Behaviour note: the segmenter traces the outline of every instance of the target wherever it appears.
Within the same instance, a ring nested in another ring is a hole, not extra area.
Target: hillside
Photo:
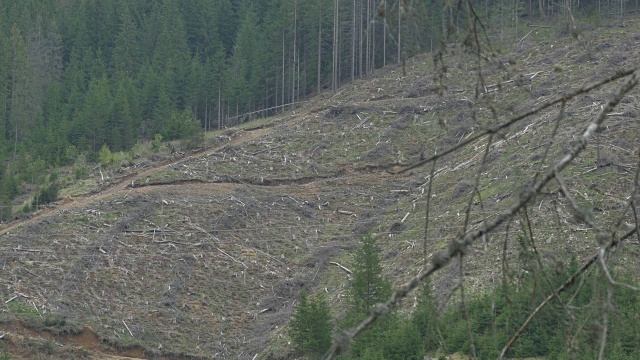
[[[205,149],[176,156],[165,150],[154,158],[142,158],[107,181],[89,182],[86,189],[68,188],[64,200],[25,219],[5,224],[0,232],[3,265],[0,297],[3,301],[0,326],[6,350],[16,358],[203,358],[280,358],[289,351],[284,330],[300,290],[324,291],[338,314],[349,282],[345,272],[330,261],[350,267],[350,255],[364,234],[373,233],[383,248],[383,266],[395,285],[406,282],[421,269],[426,204],[431,165],[398,172],[434,153],[440,153],[499,123],[557,97],[637,65],[640,54],[640,24],[636,21],[627,26],[585,31],[579,41],[550,28],[534,29],[507,54],[483,68],[482,96],[475,97],[475,60],[461,48],[452,47],[447,54],[446,90],[434,80],[433,60],[426,54],[409,59],[404,67],[392,65],[377,71],[375,76],[314,97],[306,106],[207,135]],[[613,82],[568,101],[554,136],[554,128],[561,106],[550,107],[497,133],[486,152],[487,138],[483,137],[438,160],[434,170],[427,251],[427,258],[446,247],[463,231],[478,229],[512,205],[540,166],[546,170],[567,153],[617,85]],[[636,173],[639,130],[634,121],[640,112],[637,88],[608,116],[594,143],[563,172],[563,180],[580,206],[590,209],[596,223],[615,229],[633,229],[632,214],[623,214]],[[552,264],[566,262],[575,253],[581,262],[598,251],[593,229],[577,218],[555,182],[530,207],[527,215],[543,261]],[[477,243],[465,258],[465,286],[470,293],[480,293],[500,279],[505,259],[517,270],[522,266],[518,238],[527,225],[523,214]],[[610,267],[628,272],[638,283],[639,240],[628,240],[610,260]],[[457,280],[458,267],[450,266],[436,274],[433,283],[443,307]],[[468,226],[464,225],[467,203],[470,207]],[[94,170],[91,179],[101,179],[101,174]],[[403,303],[409,310],[412,300]]]

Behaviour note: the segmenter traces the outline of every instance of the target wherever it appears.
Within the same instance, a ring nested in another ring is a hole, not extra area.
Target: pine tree
[[[15,189],[15,180],[12,174],[7,172],[4,166],[0,162],[0,221],[7,221],[11,219],[12,211],[12,203],[11,201],[17,192],[17,189]]]
[[[109,80],[105,75],[101,78],[97,78],[90,82],[84,105],[84,114],[80,119],[84,134],[83,134],[94,153],[98,152],[100,147],[107,141],[106,130],[112,117],[112,112],[113,104]]]
[[[141,48],[137,36],[137,30],[135,26],[133,16],[127,7],[125,2],[123,0],[123,10],[121,11],[120,30],[115,40],[115,47],[113,51],[113,66],[116,72],[128,77],[132,76],[139,68],[140,64],[140,58]]]
[[[299,303],[290,323],[289,335],[291,338],[296,352],[308,356],[309,358],[318,359],[328,350],[331,344],[331,317],[329,307],[325,300],[321,298],[309,301],[304,291],[300,293]]]
[[[238,20],[236,12],[234,10],[233,6],[229,0],[219,0],[217,5],[218,13],[218,32],[221,41],[226,51],[227,55],[231,55],[232,54],[238,27]]]
[[[235,101],[239,102],[240,112],[250,111],[257,102],[260,96],[260,86],[263,82],[261,81],[263,74],[261,48],[259,39],[260,32],[257,24],[258,20],[253,7],[249,6],[244,12],[244,16],[241,23],[236,40],[231,61],[230,73],[228,77],[233,93]]]
[[[376,244],[376,240],[369,235],[362,239],[361,247],[354,253],[353,278],[349,294],[350,307],[345,315],[345,321],[343,325],[348,328],[358,323],[370,314],[373,305],[385,301],[391,294],[391,283],[383,277],[380,261],[381,250]],[[389,314],[361,334],[351,346],[351,352],[354,357],[379,358],[376,349],[384,352],[386,343],[389,339],[387,334],[399,325],[395,314]]]
[[[361,314],[368,314],[374,304],[385,301],[391,295],[391,283],[382,277],[382,268],[380,262],[380,256],[381,250],[376,244],[376,240],[370,236],[367,236],[362,239],[362,245],[356,252],[354,256],[353,278],[351,290],[351,308],[353,312]]]
[[[382,346],[385,360],[420,360],[424,359],[424,348],[420,333],[416,325],[412,321],[406,320],[400,320],[387,330],[383,345]]]
[[[438,349],[437,326],[437,305],[432,293],[430,280],[427,278],[425,280],[418,298],[418,304],[413,316],[413,322],[420,334],[421,341],[427,351],[434,351]]]
[[[6,146],[6,138],[5,138],[9,109],[11,89],[11,80],[10,76],[11,68],[11,50],[9,40],[10,39],[0,32],[0,135],[0,149],[4,150]],[[4,22],[5,18],[4,14],[4,10],[0,4],[0,23]]]
[[[29,98],[28,87],[29,83],[28,79],[29,75],[27,54],[25,42],[21,32],[18,26],[14,24],[11,30],[10,46],[11,52],[11,86],[10,114],[9,119],[12,133],[11,136],[14,140],[13,151],[14,162],[18,148],[18,141],[22,139],[22,133],[26,125],[30,119],[29,107],[26,100]]]

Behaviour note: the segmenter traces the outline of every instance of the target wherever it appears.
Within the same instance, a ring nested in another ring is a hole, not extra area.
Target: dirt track
[[[130,191],[132,184],[165,167],[200,156],[205,153],[214,153],[222,150],[230,145],[238,145],[256,138],[268,131],[267,126],[259,129],[251,131],[244,131],[238,136],[226,144],[212,149],[202,149],[180,156],[162,162],[142,171],[130,174],[120,179],[118,182],[110,184],[96,193],[88,195],[65,199],[52,206],[37,211],[30,218],[16,220],[5,225],[0,231],[0,236],[8,234],[13,230],[19,227],[35,223],[46,217],[56,213],[84,206],[92,202],[102,200],[110,197],[120,192]]]

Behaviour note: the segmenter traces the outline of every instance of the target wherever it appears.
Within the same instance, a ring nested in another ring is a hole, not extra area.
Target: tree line
[[[2,176],[19,176],[18,183],[41,177],[42,168],[73,163],[79,154],[85,154],[88,160],[95,161],[104,144],[112,151],[128,150],[139,140],[149,140],[160,134],[165,139],[178,139],[191,132],[182,128],[218,129],[236,122],[236,115],[266,109],[263,114],[271,114],[324,90],[337,90],[342,83],[369,76],[374,70],[390,63],[399,63],[418,52],[433,51],[449,34],[450,24],[464,18],[464,10],[439,0],[323,0],[311,1],[289,0],[62,0],[58,1],[2,0],[0,4],[0,158],[4,171]],[[545,19],[565,15],[570,6],[577,13],[617,16],[638,8],[637,2],[566,1],[562,6],[553,1],[473,0],[478,9],[499,21],[498,26],[517,26],[520,16]],[[15,187],[8,186],[5,198],[15,195]]]
[[[374,69],[397,59],[397,52],[392,52],[393,29],[378,16],[377,4],[370,0],[340,1],[257,0],[253,1],[223,0],[109,0],[105,1],[69,0],[53,2],[3,0],[0,4],[0,124],[0,154],[13,160],[24,152],[43,159],[47,164],[61,164],[70,160],[65,154],[71,145],[81,152],[97,154],[105,143],[113,151],[126,150],[141,139],[152,139],[158,132],[166,138],[176,138],[180,133],[169,124],[173,113],[186,113],[204,129],[213,129],[227,125],[226,120],[238,114],[291,104],[330,87],[336,88],[342,81],[365,77]]]

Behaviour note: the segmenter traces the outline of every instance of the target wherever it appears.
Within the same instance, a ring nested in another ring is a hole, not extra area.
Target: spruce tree
[[[361,246],[354,255],[353,277],[352,286],[350,291],[351,295],[351,311],[358,314],[368,314],[374,304],[385,301],[391,295],[391,283],[382,276],[382,268],[380,262],[380,256],[381,250],[376,244],[376,240],[370,236],[366,236],[362,240]]]
[[[317,359],[321,358],[331,345],[331,331],[332,327],[329,306],[323,298],[309,301],[305,292],[300,293],[299,303],[290,323],[289,334],[291,338],[296,352],[304,355],[310,358]]]
[[[370,314],[373,305],[385,301],[391,294],[391,283],[383,277],[381,263],[381,250],[376,244],[376,240],[370,236],[362,238],[361,247],[354,253],[353,278],[349,294],[350,307],[345,316],[344,327],[349,328],[357,324]],[[361,334],[351,346],[351,355],[355,358],[377,358],[380,353],[385,354],[385,350],[391,342],[389,335],[397,329],[398,322],[395,315],[391,314],[386,316]]]
[[[418,298],[418,304],[413,316],[413,322],[417,328],[422,339],[421,340],[427,351],[434,351],[438,349],[437,328],[437,305],[432,293],[430,280],[427,277],[425,280]]]

